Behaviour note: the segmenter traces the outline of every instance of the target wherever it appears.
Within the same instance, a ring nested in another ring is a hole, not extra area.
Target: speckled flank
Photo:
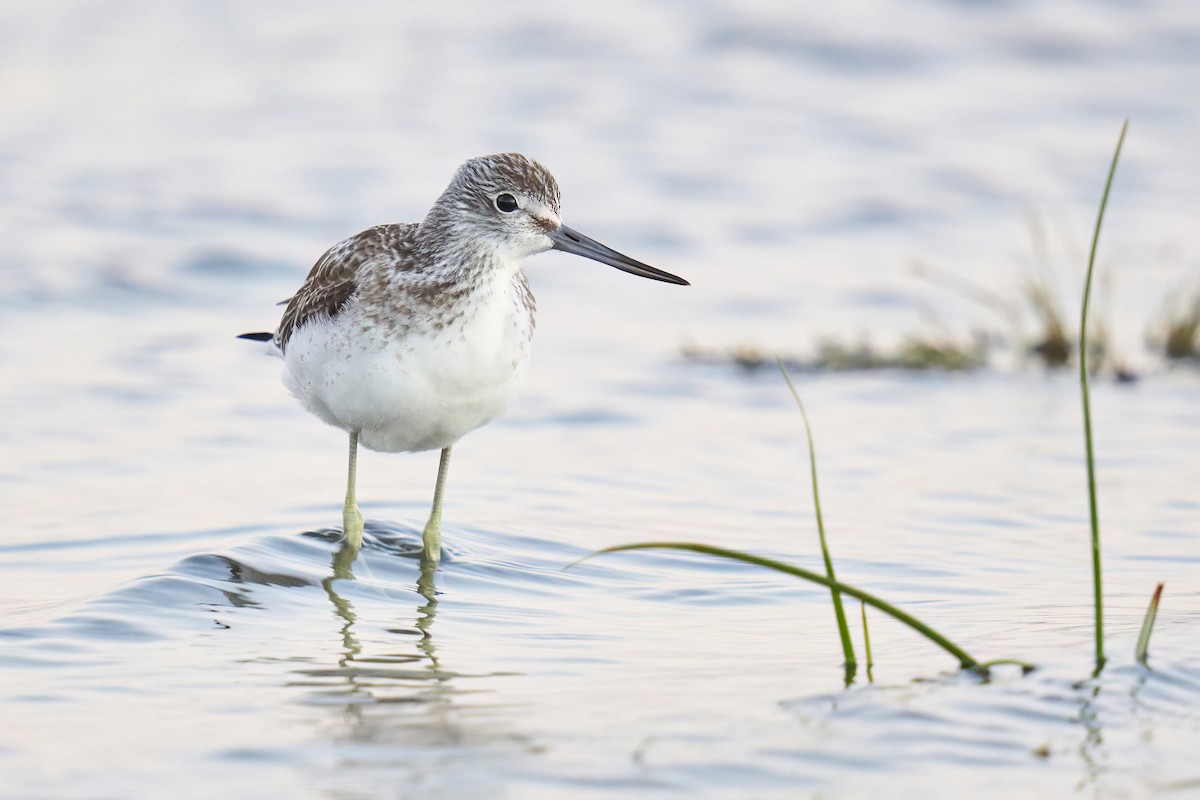
[[[416,225],[412,224],[378,225],[338,243],[325,252],[313,267],[303,285],[289,301],[275,336],[275,343],[281,350],[285,349],[295,329],[316,317],[333,317],[340,313],[350,299],[360,288],[364,267],[371,262],[382,262],[402,268],[413,263],[409,258]]]

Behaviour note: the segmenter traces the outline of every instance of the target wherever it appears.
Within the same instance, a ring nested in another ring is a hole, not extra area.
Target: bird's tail
[[[238,335],[237,338],[261,342],[268,342],[273,340],[275,334],[266,332],[255,332],[253,333],[246,333]]]

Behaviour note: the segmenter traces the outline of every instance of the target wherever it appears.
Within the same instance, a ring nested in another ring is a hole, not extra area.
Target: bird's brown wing
[[[366,263],[381,259],[393,260],[401,258],[400,247],[409,237],[413,225],[379,225],[361,232],[335,245],[325,252],[313,267],[302,286],[289,301],[274,337],[275,344],[283,351],[294,332],[314,318],[335,316],[340,313],[358,289],[361,270]]]

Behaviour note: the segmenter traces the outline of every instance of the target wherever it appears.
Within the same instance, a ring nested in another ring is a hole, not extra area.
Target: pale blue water
[[[0,9],[0,495],[0,797],[35,797],[1186,797],[1200,790],[1200,587],[1200,376],[1165,368],[1142,341],[1166,294],[1199,278],[1194,229],[1200,210],[1200,11],[1191,3],[856,3],[840,10],[772,3],[562,4],[145,4],[12,2]],[[446,506],[447,559],[431,586],[410,554],[432,490],[436,455],[362,456],[359,481],[370,546],[350,577],[332,577],[344,468],[344,437],[303,414],[278,383],[278,364],[232,336],[273,325],[278,308],[326,245],[374,223],[418,219],[463,158],[512,148],[540,158],[559,176],[568,224],[691,281],[691,289],[656,285],[567,256],[543,255],[528,265],[541,310],[533,372],[519,405],[457,447]],[[677,354],[685,343],[805,351],[823,334],[890,342],[938,317],[957,331],[989,319],[983,311],[911,275],[920,260],[1007,292],[1034,257],[1025,215],[1043,218],[1068,310],[1112,146],[1124,115],[1133,118],[1102,245],[1108,280],[1098,301],[1140,383],[1095,385],[1111,665],[1091,682],[1091,610],[1081,424],[1075,378],[1024,368],[962,376],[808,375],[800,382],[817,435],[825,516],[840,576],[914,611],[981,659],[1018,656],[1041,666],[1029,677],[1007,668],[983,684],[909,631],[873,615],[874,680],[844,688],[828,593],[742,566],[662,553],[610,556],[562,570],[593,549],[643,539],[686,539],[754,550],[820,569],[799,416],[777,376],[688,363]],[[1131,660],[1144,607],[1157,581],[1167,584],[1148,671]]]

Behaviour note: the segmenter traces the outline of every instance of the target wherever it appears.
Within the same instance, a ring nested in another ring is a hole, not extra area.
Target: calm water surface
[[[1189,797],[1200,793],[1200,376],[1157,362],[1141,341],[1166,294],[1200,275],[1195,243],[1200,159],[1200,13],[1192,3],[857,3],[838,11],[765,2],[617,3],[593,10],[550,4],[145,4],[117,2],[7,3],[0,12],[0,415],[0,677],[0,797],[981,797]],[[335,564],[346,443],[287,399],[274,361],[232,335],[275,324],[278,308],[326,245],[376,222],[418,219],[463,158],[511,148],[547,162],[563,185],[567,223],[694,282],[690,290],[658,285],[556,254],[529,263],[541,310],[533,372],[518,407],[458,445],[446,506],[447,561],[431,576],[413,556],[435,475],[436,455],[363,455],[358,473],[369,544],[350,572]],[[1079,276],[1071,254],[1085,238],[1122,116],[1134,119],[1105,234],[1104,313],[1140,383],[1095,386],[1111,665],[1091,681],[1091,607],[1080,409],[1073,378],[1023,368],[955,377],[893,374],[805,376],[801,384],[817,432],[825,515],[840,576],[916,612],[981,659],[1018,657],[1040,665],[1030,676],[1002,668],[985,684],[900,625],[872,616],[875,679],[844,687],[828,594],[751,568],[665,553],[624,554],[564,567],[597,548],[643,539],[687,539],[753,550],[819,569],[800,419],[778,377],[683,361],[684,343],[804,351],[822,334],[893,341],[931,319],[963,331],[987,313],[912,277],[917,259],[1006,292],[1034,261],[1026,216],[1046,220],[1054,279],[1074,298]],[[1158,580],[1168,584],[1147,670],[1131,658],[1145,603]]]

